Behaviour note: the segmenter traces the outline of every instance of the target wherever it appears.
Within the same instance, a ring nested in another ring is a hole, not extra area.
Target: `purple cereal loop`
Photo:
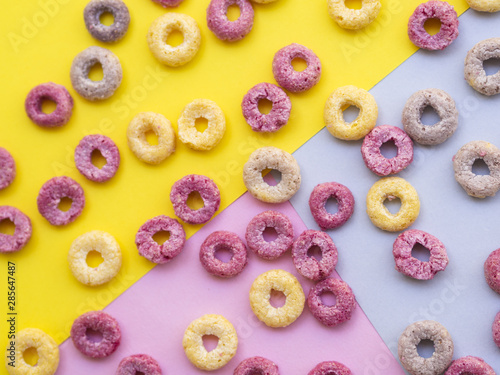
[[[307,374],[310,375],[353,375],[350,369],[341,363],[334,361],[326,361],[319,364],[312,370]]]
[[[85,198],[83,189],[78,183],[69,177],[65,176],[55,177],[45,183],[40,190],[37,200],[38,209],[41,215],[53,225],[65,225],[74,221],[81,213],[85,205]],[[62,198],[70,198],[72,201],[71,208],[65,212],[59,210],[58,206]]]
[[[496,314],[492,327],[492,331],[493,339],[496,345],[500,348],[500,312]]]
[[[72,114],[73,104],[73,99],[65,87],[51,82],[48,82],[34,87],[28,94],[25,101],[25,109],[28,116],[34,123],[40,126],[50,128],[63,126],[68,122]],[[43,100],[50,100],[56,103],[56,109],[51,113],[44,113],[42,110],[42,104]]]
[[[217,276],[227,278],[235,276],[242,272],[247,263],[247,250],[245,245],[241,239],[234,233],[226,231],[216,231],[209,235],[205,240],[201,246],[199,255],[202,266],[211,274]],[[220,260],[215,257],[215,253],[223,248],[232,252],[232,258],[227,263]]]
[[[302,45],[294,43],[279,50],[274,57],[272,67],[274,76],[279,85],[291,92],[302,92],[308,90],[318,83],[321,75],[321,63],[319,59],[313,51]],[[300,58],[306,61],[307,68],[301,72],[295,71],[291,63],[294,58]]]
[[[344,185],[334,182],[328,182],[317,185],[313,190],[309,199],[309,204],[312,216],[322,230],[338,228],[344,224],[353,214],[355,201],[351,191]],[[328,199],[333,197],[338,203],[338,211],[334,214],[328,213],[325,206]]]
[[[259,83],[250,89],[244,97],[241,105],[244,117],[254,132],[274,132],[278,130],[288,122],[291,110],[291,102],[287,94],[279,87],[273,84],[267,83]],[[259,100],[266,99],[272,102],[272,110],[267,114],[261,113],[258,106]]]
[[[71,329],[71,337],[75,347],[83,354],[92,358],[103,358],[109,356],[116,350],[120,343],[121,339],[121,333],[118,322],[110,315],[101,311],[90,311],[78,317],[74,322]],[[94,342],[89,339],[86,334],[88,329],[102,333],[102,340],[98,342]]]
[[[155,359],[148,355],[144,354],[136,354],[123,358],[120,362],[117,369],[115,375],[136,375],[137,373],[141,373],[144,375],[161,375],[162,373],[161,369],[158,363]]]
[[[240,40],[246,36],[252,29],[254,18],[254,10],[249,0],[212,0],[207,9],[207,21],[208,27],[220,40],[232,42]],[[234,21],[230,21],[227,16],[228,9],[230,6],[236,4],[240,11],[240,16]]]
[[[8,253],[17,251],[23,248],[31,238],[32,230],[31,222],[28,216],[27,216],[18,209],[10,206],[0,206],[0,222],[6,219],[11,221],[15,226],[15,230],[13,235],[8,235],[0,232],[0,253]]]
[[[96,134],[86,136],[81,140],[76,148],[74,157],[76,166],[80,173],[90,180],[97,182],[104,182],[112,178],[116,173],[120,163],[120,153],[115,143],[109,138],[103,135]],[[96,167],[92,162],[92,153],[97,149],[106,160],[106,164],[101,168]]]
[[[214,181],[207,177],[202,175],[196,175],[188,175],[175,182],[171,189],[170,198],[176,215],[185,222],[191,224],[200,224],[208,222],[219,208],[220,202],[220,193],[218,188]],[[186,204],[189,194],[197,190],[204,202],[204,207],[197,210],[193,210]]]
[[[247,227],[245,236],[248,247],[259,256],[265,259],[270,260],[276,259],[286,252],[293,244],[294,233],[293,226],[289,218],[280,212],[269,210],[256,215],[250,222]],[[267,242],[263,237],[263,233],[267,228],[273,228],[276,232],[278,236],[274,241]]]
[[[485,278],[488,284],[493,291],[500,294],[500,249],[497,249],[490,254],[484,264],[484,272]]]
[[[459,33],[458,28],[459,22],[457,14],[453,6],[444,1],[431,0],[418,6],[410,17],[408,24],[408,35],[410,40],[418,47],[430,50],[442,50],[452,43],[457,37]],[[424,25],[426,21],[435,18],[439,19],[441,23],[440,31],[436,35],[431,35],[425,30]]]
[[[423,231],[411,229],[400,234],[396,239],[393,245],[393,254],[396,265],[395,267],[397,271],[415,279],[422,280],[428,280],[433,279],[436,273],[445,269],[448,263],[448,258],[445,246],[439,239]],[[428,262],[424,262],[413,257],[412,250],[416,243],[420,244],[430,251],[430,257]]]
[[[407,167],[413,160],[413,143],[410,137],[401,129],[397,127],[388,125],[382,125],[374,128],[364,139],[361,149],[362,156],[365,163],[368,168],[379,176],[385,176],[398,173]],[[381,153],[380,146],[389,141],[393,141],[398,149],[397,155],[390,159],[385,158]]]
[[[338,259],[338,255],[336,247],[330,236],[323,232],[314,230],[306,230],[300,235],[294,243],[292,249],[292,258],[295,266],[301,275],[312,280],[317,281],[327,278],[334,271]],[[321,262],[312,257],[308,256],[308,251],[312,246],[317,246],[321,249],[322,255]]]
[[[471,356],[466,356],[453,361],[449,368],[447,370],[444,375],[494,375],[496,374],[492,367],[485,362],[482,358]]]
[[[4,189],[10,185],[14,179],[16,175],[16,167],[15,162],[13,158],[9,152],[5,148],[0,147],[0,190]]]
[[[238,365],[234,371],[233,375],[250,375],[254,374],[265,375],[280,375],[279,370],[277,365],[273,362],[267,359],[262,357],[256,356],[244,360]]]
[[[183,0],[153,0],[153,2],[157,3],[166,8],[177,7],[181,4]]]
[[[168,263],[180,253],[184,246],[186,238],[185,232],[181,224],[176,220],[163,215],[159,215],[145,222],[139,229],[136,235],[135,241],[139,254],[154,263],[159,264]],[[153,238],[153,236],[160,231],[168,231],[171,237],[160,246]]]
[[[329,327],[333,327],[339,324],[351,319],[352,314],[356,306],[355,298],[351,288],[344,281],[331,278],[327,278],[312,287],[309,293],[307,301],[310,310],[314,317],[323,324]],[[320,297],[323,292],[331,292],[336,297],[336,304],[332,306],[328,306],[323,303]]]
[[[105,43],[113,43],[122,39],[125,35],[128,29],[130,21],[130,15],[127,5],[121,0],[91,0],[86,6],[84,10],[84,21],[87,29],[93,38]],[[100,21],[100,17],[106,13],[110,13],[113,17],[113,23],[110,25],[105,25]]]

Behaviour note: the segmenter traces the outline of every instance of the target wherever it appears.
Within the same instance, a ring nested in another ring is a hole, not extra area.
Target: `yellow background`
[[[323,127],[323,107],[328,96],[337,87],[350,84],[369,89],[417,50],[406,35],[407,19],[421,0],[382,0],[382,10],[375,22],[366,29],[357,32],[342,30],[329,18],[325,0],[281,0],[268,5],[254,4],[255,20],[252,32],[242,41],[232,44],[219,41],[207,28],[205,17],[208,0],[187,0],[174,11],[189,14],[198,21],[202,36],[201,50],[191,62],[180,68],[163,67],[151,55],[146,42],[146,33],[152,21],[167,11],[150,0],[126,0],[131,14],[130,28],[124,39],[115,45],[105,45],[93,39],[86,30],[82,16],[87,0],[9,1],[0,15],[0,37],[2,87],[0,94],[2,113],[0,144],[11,152],[17,163],[17,177],[10,187],[0,192],[0,204],[18,207],[32,219],[33,235],[27,247],[15,254],[0,254],[0,311],[6,311],[6,281],[7,261],[16,262],[18,328],[38,327],[50,334],[60,343],[68,336],[72,321],[83,312],[103,308],[150,269],[153,265],[137,254],[134,239],[137,230],[147,219],[160,214],[174,216],[169,194],[172,183],[187,174],[198,173],[214,178],[221,190],[221,211],[245,191],[240,168],[253,150],[264,145],[273,145],[293,152]],[[159,166],[151,166],[140,162],[127,147],[126,127],[134,115],[142,111],[153,111],[165,115],[174,125],[184,106],[197,97],[216,101],[226,114],[227,130],[222,142],[210,152],[196,152],[178,142],[176,152]],[[290,95],[293,107],[290,122],[275,135],[254,134],[241,115],[240,101],[249,88],[260,82],[274,82],[271,67],[273,55],[280,48],[293,42],[300,43],[312,49],[322,61],[323,71],[319,84],[306,93]],[[95,229],[104,230],[114,235],[124,251],[123,267],[117,278],[106,285],[92,288],[79,284],[70,272],[66,260],[70,244],[80,234]],[[121,86],[110,99],[96,103],[85,101],[71,87],[69,75],[72,58],[90,45],[100,45],[113,51],[121,60],[124,76]],[[57,175],[68,175],[80,183],[86,193],[86,206],[81,216],[72,224],[62,227],[51,226],[37,211],[36,198],[42,183]],[[24,100],[31,87],[49,81],[65,85],[75,100],[74,112],[69,124],[59,129],[43,129],[29,121],[24,110]],[[121,152],[122,160],[117,176],[101,185],[87,180],[75,169],[73,158],[74,148],[83,136],[92,133],[106,134],[116,142]],[[467,7],[465,0],[452,0],[457,12],[462,13]],[[6,333],[0,335],[0,347],[6,347]],[[185,224],[189,236],[199,228]],[[5,327],[6,317],[0,316],[1,327]]]

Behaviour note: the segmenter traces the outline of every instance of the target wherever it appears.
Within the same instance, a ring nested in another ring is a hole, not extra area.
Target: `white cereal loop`
[[[491,75],[487,75],[483,65],[484,61],[491,59],[500,59],[500,37],[497,37],[484,40],[476,44],[467,54],[465,61],[464,73],[466,81],[470,84],[471,87],[483,95],[492,96],[500,93],[500,72]]]

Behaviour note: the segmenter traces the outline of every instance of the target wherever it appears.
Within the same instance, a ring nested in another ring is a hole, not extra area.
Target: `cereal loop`
[[[417,192],[408,182],[401,178],[395,177],[388,177],[380,180],[373,185],[370,189],[367,196],[367,213],[372,223],[380,229],[393,232],[403,230],[410,226],[417,219],[420,209],[420,203]],[[401,205],[400,209],[396,214],[392,214],[383,203],[387,199],[391,200],[396,197],[401,200]]]
[[[254,374],[265,375],[279,375],[278,366],[273,362],[265,358],[257,356],[245,359],[238,365],[234,371],[233,375],[250,375]]]
[[[42,127],[50,128],[63,126],[68,122],[71,117],[74,103],[73,99],[68,91],[64,86],[49,82],[34,87],[28,94],[25,101],[25,109],[28,116],[34,123]],[[56,105],[56,109],[50,113],[43,112],[42,105],[45,100],[53,101]]]
[[[160,114],[152,112],[143,112],[136,115],[130,123],[127,129],[127,138],[129,147],[139,160],[149,164],[159,164],[175,151],[175,133],[170,121]],[[151,145],[147,140],[146,135],[150,130],[158,137],[158,145]]]
[[[328,10],[331,18],[341,27],[346,29],[357,30],[365,27],[374,21],[377,16],[378,16],[381,6],[380,0],[362,0],[362,9],[350,9],[345,4],[345,0],[328,0]]]
[[[447,370],[444,375],[494,375],[496,374],[492,367],[488,364],[482,359],[478,357],[470,356],[466,356],[453,361],[451,365]]]
[[[496,314],[492,327],[492,331],[493,339],[496,345],[500,348],[500,312]]]
[[[122,254],[119,245],[112,235],[102,231],[90,231],[80,236],[72,242],[68,255],[68,259],[70,270],[78,281],[86,285],[95,286],[103,284],[114,278],[120,270],[122,262]],[[95,268],[88,265],[86,261],[88,253],[92,251],[99,252],[104,261]]]
[[[234,233],[226,231],[217,231],[210,234],[201,245],[199,257],[202,265],[210,274],[221,277],[226,278],[235,276],[242,272],[247,263],[247,250],[245,245],[241,239]],[[217,259],[215,255],[218,250],[229,250],[232,254],[231,259],[227,262]]]
[[[207,99],[196,99],[185,107],[178,121],[178,134],[180,141],[186,144],[191,148],[195,150],[206,151],[210,150],[216,146],[221,140],[226,130],[226,123],[224,114],[215,102]],[[206,131],[200,132],[196,129],[196,120],[200,118],[204,118],[209,121]]]
[[[182,0],[153,0],[154,2],[159,4],[165,8],[170,8],[177,7],[184,1]]]
[[[104,182],[112,178],[117,172],[120,162],[120,154],[117,146],[111,139],[103,135],[97,134],[86,136],[81,140],[75,150],[75,164],[80,173],[90,180],[97,182]],[[92,153],[97,150],[103,156],[107,163],[101,168],[99,168],[92,163]]]
[[[484,95],[490,96],[495,95],[500,93],[500,71],[491,75],[487,75],[483,64],[487,59],[500,59],[500,38],[498,37],[484,40],[476,44],[467,54],[465,61],[464,74],[466,80],[473,89]]]
[[[128,29],[130,21],[130,13],[125,3],[121,0],[91,0],[84,9],[84,19],[86,27],[90,34],[96,39],[102,42],[111,43],[121,40],[125,35]],[[100,18],[104,13],[110,13],[113,17],[113,24],[108,26],[101,23]]]
[[[326,102],[324,112],[324,121],[329,132],[335,137],[342,140],[358,140],[362,138],[367,134],[375,127],[378,115],[378,107],[374,98],[368,91],[351,85],[337,88],[330,96]],[[344,120],[343,111],[347,106],[353,106],[359,108],[359,114],[355,120],[349,123]]]
[[[26,328],[16,333],[15,344],[15,352],[7,351],[7,356],[13,356],[15,359],[15,366],[5,366],[9,375],[54,375],[59,365],[59,349],[57,344],[53,338],[41,330],[36,328]],[[38,360],[35,367],[25,362],[23,354],[29,348],[33,348],[37,350]]]
[[[484,264],[484,273],[486,281],[492,290],[499,294],[500,294],[500,249],[497,249],[490,254]]]
[[[233,326],[227,319],[220,315],[207,314],[195,320],[189,325],[184,334],[183,341],[184,350],[187,357],[198,369],[209,371],[216,370],[223,367],[232,359],[236,352],[238,344],[238,339],[236,331]],[[218,340],[217,347],[208,353],[204,346],[202,338],[206,335],[212,335],[217,336]]]
[[[0,147],[0,190],[2,190],[9,186],[13,181],[16,175],[16,167],[15,162],[13,158],[9,152],[5,148]]]
[[[326,361],[319,364],[312,370],[307,375],[352,375],[351,370],[346,366],[341,363],[334,361]]]
[[[211,1],[207,9],[207,24],[209,28],[220,40],[232,42],[240,40],[246,36],[251,31],[254,20],[254,12],[251,3],[247,0],[211,0]],[[228,8],[233,5],[235,5],[239,8],[240,12],[238,19],[231,21],[227,17]]]
[[[121,360],[119,364],[115,375],[136,375],[141,372],[144,375],[162,375],[161,369],[158,363],[155,359],[148,355],[144,354],[137,354],[126,357]]]
[[[147,37],[148,44],[151,51],[155,58],[163,64],[172,67],[179,67],[191,61],[197,53],[199,49],[201,41],[201,36],[199,27],[195,20],[191,17],[185,14],[169,12],[161,16],[154,20],[149,29]],[[175,47],[171,46],[166,42],[168,35],[173,31],[179,31],[183,34],[184,42]]]
[[[4,220],[8,220],[15,225],[15,232],[11,235],[0,232],[0,253],[7,253],[19,251],[21,249],[27,244],[31,237],[32,233],[32,228],[31,221],[28,216],[27,216],[15,207],[7,206],[0,206],[0,222]]]
[[[310,196],[309,201],[309,205],[313,218],[322,230],[338,228],[344,224],[353,214],[355,201],[351,191],[345,186],[341,184],[333,182],[327,182],[316,186]],[[330,198],[334,198],[338,204],[338,211],[334,214],[329,213],[326,209],[326,203]]]
[[[500,11],[500,1],[498,0],[467,0],[468,5],[473,9],[477,11],[485,12],[489,12],[491,13]]]
[[[249,297],[252,310],[257,317],[269,327],[286,327],[295,321],[302,313],[305,302],[305,296],[302,287],[296,278],[291,274],[283,270],[275,269],[264,273],[258,276],[254,281],[251,287]],[[281,292],[286,296],[286,302],[282,307],[276,308],[272,306],[270,302],[271,294],[273,290]]]

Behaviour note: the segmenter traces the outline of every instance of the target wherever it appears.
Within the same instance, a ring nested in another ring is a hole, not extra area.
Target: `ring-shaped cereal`
[[[366,166],[373,172],[380,176],[385,176],[398,173],[407,167],[413,160],[413,143],[409,136],[401,129],[397,127],[389,125],[382,125],[374,128],[364,139],[361,149],[361,153]],[[386,158],[381,152],[381,148],[383,144],[392,140],[397,148],[397,155],[391,158]]]
[[[117,42],[123,38],[128,29],[130,21],[130,13],[125,3],[121,0],[91,0],[86,6],[84,10],[84,19],[86,27],[92,37],[102,42],[109,43]],[[113,24],[107,25],[101,23],[100,18],[104,13],[110,13],[113,17]]]
[[[452,97],[442,90],[432,88],[418,91],[409,98],[405,105],[402,116],[402,123],[407,134],[416,142],[425,145],[434,145],[441,144],[454,134],[458,126],[459,114]],[[430,126],[422,124],[421,119],[423,112],[428,106],[432,107],[436,112],[440,118],[439,122]]]
[[[34,87],[28,94],[25,101],[25,109],[28,116],[34,123],[42,127],[50,128],[63,126],[68,122],[72,114],[74,102],[72,97],[65,87],[51,82],[48,82]],[[46,100],[52,101],[57,105],[54,111],[50,113],[43,112],[42,107],[42,103]]]
[[[492,333],[493,339],[496,345],[500,348],[500,312],[498,313],[497,313],[494,319],[492,326]]]
[[[131,121],[127,129],[127,138],[129,147],[138,159],[146,163],[155,165],[160,163],[175,151],[175,133],[170,121],[160,114],[152,112],[143,112],[136,115]],[[154,132],[158,140],[158,145],[152,145],[147,141],[146,134],[150,131]]]
[[[148,355],[144,354],[136,354],[123,358],[120,362],[116,371],[116,375],[135,375],[141,373],[144,375],[162,375],[162,371],[158,363],[155,359]]]
[[[262,147],[253,152],[244,166],[243,171],[243,179],[246,187],[251,194],[258,200],[269,203],[281,203],[287,201],[297,192],[300,187],[301,181],[300,169],[298,163],[292,155],[276,147]],[[281,181],[276,185],[272,186],[263,180],[262,172],[266,169],[275,169],[281,173]]]
[[[57,344],[53,338],[41,330],[36,328],[26,328],[16,333],[14,355],[9,350],[6,354],[15,356],[15,366],[6,366],[9,375],[53,375],[57,370],[59,363],[59,349]],[[29,348],[33,348],[37,350],[38,360],[36,366],[32,366],[24,361],[23,353]]]
[[[466,356],[453,361],[451,365],[444,374],[445,375],[494,375],[496,374],[492,367],[488,364],[481,358],[472,356]]]
[[[420,209],[420,203],[418,195],[415,189],[406,180],[396,177],[388,177],[377,181],[370,189],[367,196],[367,214],[374,225],[383,230],[394,232],[403,230],[409,227],[417,219]],[[393,200],[396,196],[401,202],[400,210],[396,214],[392,214],[383,203],[386,199]]]
[[[117,146],[110,138],[99,134],[92,134],[84,137],[79,143],[76,148],[74,157],[76,166],[80,173],[90,180],[97,182],[104,182],[112,178],[117,172],[120,162],[120,154]],[[105,165],[99,168],[92,163],[92,153],[97,150],[106,161]]]
[[[492,290],[499,294],[500,294],[500,248],[490,253],[490,254],[484,264],[484,273],[486,281]]]
[[[31,221],[28,216],[15,207],[7,206],[0,206],[0,222],[4,220],[8,220],[14,224],[15,230],[12,235],[5,234],[0,232],[0,253],[6,253],[18,251],[24,247],[30,239],[32,234],[32,228]]]
[[[439,239],[421,230],[407,230],[399,235],[396,239],[393,245],[393,254],[395,261],[397,271],[415,279],[422,280],[428,280],[433,279],[436,273],[445,269],[448,264],[448,258],[445,246]],[[426,262],[422,261],[412,256],[412,249],[418,243],[430,251],[430,259]]]
[[[336,246],[330,236],[324,232],[315,230],[305,230],[295,241],[292,248],[292,256],[293,262],[299,273],[306,278],[316,281],[324,279],[330,275],[334,270],[338,260],[338,254]],[[308,255],[308,251],[316,245],[321,251],[322,257],[320,261],[313,257]]]
[[[285,327],[293,323],[302,313],[305,302],[305,296],[301,285],[295,276],[283,270],[275,269],[266,272],[258,276],[254,281],[250,290],[249,297],[252,310],[257,317],[269,327]],[[281,292],[286,296],[286,302],[282,307],[276,308],[272,306],[270,302],[271,294],[273,290]]]
[[[211,0],[211,1],[207,9],[207,23],[208,27],[216,36],[220,40],[232,42],[240,40],[246,36],[251,31],[254,20],[254,13],[252,5],[249,0]],[[233,5],[237,5],[240,11],[239,18],[233,21],[229,20],[227,14],[228,8]]]
[[[247,123],[251,126],[252,130],[256,132],[275,132],[285,125],[289,120],[292,104],[287,94],[278,86],[268,83],[259,83],[250,89],[244,97],[241,105],[243,114]],[[259,102],[264,99],[268,100],[272,103],[272,107],[269,113],[265,114],[261,113],[259,109]]]
[[[164,264],[169,262],[181,252],[185,244],[186,236],[185,232],[181,224],[176,220],[163,215],[159,215],[145,222],[139,229],[135,237],[135,241],[139,254],[154,263],[159,264]],[[169,233],[169,238],[160,245],[152,238],[155,234],[162,231]]]
[[[378,106],[373,96],[366,90],[351,85],[337,88],[327,99],[324,110],[324,120],[328,131],[335,137],[342,140],[359,140],[365,136],[375,127],[378,115]],[[348,106],[353,106],[359,108],[359,113],[356,119],[349,123],[344,120],[343,111]]]
[[[477,11],[486,12],[491,12],[489,13],[500,11],[500,1],[498,0],[466,0],[469,6],[473,9]]]
[[[159,4],[165,8],[167,8],[178,7],[183,0],[153,0],[154,2]]]
[[[293,43],[277,51],[273,59],[272,68],[274,77],[278,84],[287,90],[294,93],[301,92],[308,90],[318,83],[321,75],[321,62],[315,53],[307,47],[296,43]],[[291,63],[296,58],[304,60],[307,66],[303,71],[296,71]]]
[[[201,36],[199,27],[195,20],[191,17],[185,14],[169,12],[157,18],[151,25],[148,32],[147,39],[150,50],[156,59],[160,61],[161,63],[171,67],[178,67],[187,63],[193,59],[199,49],[201,41]],[[166,42],[169,34],[174,31],[180,31],[183,35],[183,42],[179,45],[175,47],[171,46]]]
[[[201,264],[210,274],[221,277],[226,278],[235,276],[242,272],[247,263],[247,248],[241,239],[234,233],[226,231],[217,231],[210,234],[204,241],[201,246],[199,256]],[[226,250],[230,251],[232,255],[231,259],[227,262],[217,259],[215,255],[218,250]]]
[[[251,220],[247,227],[245,237],[248,247],[259,256],[270,261],[276,259],[285,253],[293,245],[294,233],[293,226],[289,218],[285,215],[277,211],[268,210],[257,215]],[[277,234],[277,238],[272,241],[266,241],[263,234],[267,228],[273,228]]]
[[[408,34],[409,38],[417,47],[429,50],[442,50],[452,43],[458,36],[459,32],[458,28],[459,22],[457,14],[453,6],[445,1],[431,0],[419,5],[409,19],[408,26]],[[438,19],[441,23],[440,31],[434,35],[429,34],[424,27],[425,22],[430,19]]]
[[[478,198],[484,198],[490,196],[494,196],[500,188],[500,150],[490,143],[483,141],[473,141],[462,146],[453,158],[453,165],[456,180],[469,195]],[[472,170],[474,162],[479,159],[483,160],[487,166],[490,172],[488,175],[477,175]]]
[[[279,370],[277,365],[272,361],[262,357],[256,356],[244,360],[238,365],[234,371],[233,375],[250,375],[254,374],[267,375],[280,375]]]
[[[90,231],[80,236],[73,241],[68,254],[68,259],[70,270],[78,281],[86,285],[95,286],[103,284],[114,278],[120,270],[122,263],[122,254],[119,245],[113,236],[103,231]],[[99,252],[104,261],[96,267],[90,267],[86,261],[89,251]]]
[[[16,165],[14,160],[11,154],[4,148],[0,147],[0,190],[2,190],[9,186],[13,181],[16,175]]]
[[[206,151],[213,149],[221,140],[226,130],[226,123],[224,113],[216,103],[207,99],[197,99],[186,105],[178,121],[178,132],[179,140],[195,150]],[[202,133],[196,129],[196,120],[200,118],[205,118],[208,122],[208,127]]]
[[[83,189],[76,181],[67,176],[53,177],[43,185],[40,190],[37,199],[37,204],[40,214],[53,225],[65,225],[74,221],[82,212],[85,205],[85,198]],[[72,200],[71,206],[69,210],[63,211],[58,208],[59,204],[63,198],[68,198]]]
[[[399,358],[404,368],[412,375],[438,375],[442,374],[452,361],[454,345],[451,337],[446,328],[436,321],[428,320],[424,321],[419,321],[409,325],[400,336],[398,343],[398,352]],[[417,350],[417,346],[423,340],[431,340],[434,345],[434,352],[432,356],[428,358],[421,357]]]
[[[500,59],[500,37],[497,37],[484,40],[476,44],[467,54],[465,61],[464,73],[466,81],[468,82],[471,87],[480,93],[488,96],[495,95],[500,93],[500,71],[491,75],[487,75],[483,64],[487,59]]]
[[[220,192],[215,182],[206,176],[205,175],[188,175],[175,182],[171,189],[170,198],[176,215],[185,222],[191,224],[202,224],[208,222],[219,208],[220,204]],[[194,210],[187,205],[187,200],[190,194],[195,191],[199,193],[204,203],[204,207]]]
[[[197,368],[208,371],[216,370],[223,367],[232,359],[236,352],[238,344],[238,340],[237,333],[233,326],[227,319],[220,315],[208,314],[195,320],[189,325],[184,334],[183,341],[183,346],[187,357]],[[204,347],[202,338],[206,335],[215,335],[218,339],[218,343],[216,348],[209,352]]]
[[[103,358],[108,356],[115,352],[121,341],[121,331],[118,323],[116,319],[107,313],[102,311],[89,311],[76,318],[71,328],[71,338],[76,349],[86,356],[93,358]],[[102,335],[102,340],[96,342],[90,339],[87,335],[87,330],[91,330],[98,332]]]
[[[341,363],[334,361],[326,361],[319,364],[312,370],[307,375],[332,375],[330,374],[339,375],[352,375],[351,370],[346,366]]]
[[[307,301],[310,311],[317,320],[328,327],[333,327],[351,319],[354,310],[356,306],[356,302],[354,294],[348,284],[341,280],[331,278],[327,278],[312,287],[309,293]],[[325,292],[331,292],[336,298],[336,304],[332,306],[325,305],[321,299],[321,295]]]
[[[353,214],[355,201],[351,191],[344,185],[334,182],[328,182],[317,185],[313,190],[309,199],[309,205],[313,218],[322,230],[338,228],[344,224]],[[326,203],[330,198],[334,198],[338,204],[338,210],[335,214],[329,213],[326,209]]]
[[[77,55],[73,61],[70,72],[70,76],[73,87],[81,96],[90,101],[104,100],[112,96],[121,83],[123,74],[121,65],[118,57],[109,50],[96,46],[91,46],[86,49]],[[102,65],[103,76],[102,80],[98,81],[93,80],[89,77],[90,69],[97,64]]]
[[[362,5],[361,9],[351,9],[347,7],[344,0],[328,0],[328,11],[331,18],[342,28],[353,30],[358,30],[365,27],[373,22],[380,12],[381,5],[380,0],[362,0]]]

